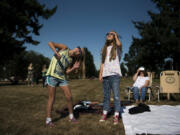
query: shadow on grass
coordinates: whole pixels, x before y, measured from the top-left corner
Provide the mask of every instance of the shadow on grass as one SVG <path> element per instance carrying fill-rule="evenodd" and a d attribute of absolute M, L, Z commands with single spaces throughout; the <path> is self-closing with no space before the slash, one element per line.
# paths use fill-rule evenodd
<path fill-rule="evenodd" d="M 79 115 L 92 114 L 101 115 L 103 110 L 103 105 L 102 103 L 100 104 L 94 104 L 90 105 L 87 107 L 82 106 L 78 108 L 74 109 L 73 113 L 74 113 L 75 118 L 77 119 L 81 116 Z M 59 117 L 53 119 L 53 123 L 54 122 L 60 121 L 59 120 L 64 118 L 68 116 L 69 115 L 68 108 L 66 107 L 60 110 L 56 110 L 56 113 L 60 115 Z M 121 101 L 121 108 L 120 112 L 123 113 L 123 111 L 126 107 L 128 105 L 132 105 L 133 102 L 131 101 Z M 109 118 L 110 117 L 113 115 L 114 115 L 114 104 L 111 103 L 110 106 L 110 110 L 107 117 Z M 81 105 L 82 101 L 79 101 L 78 103 L 73 106 L 73 108 L 77 105 Z M 120 117 L 121 119 L 121 116 Z"/>

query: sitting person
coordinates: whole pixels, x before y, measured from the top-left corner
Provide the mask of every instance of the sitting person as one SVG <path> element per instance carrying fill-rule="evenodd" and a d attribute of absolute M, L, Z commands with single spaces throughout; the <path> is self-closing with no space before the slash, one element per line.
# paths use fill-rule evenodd
<path fill-rule="evenodd" d="M 139 102 L 139 94 L 140 96 L 140 101 L 141 103 L 145 101 L 146 91 L 147 93 L 147 88 L 149 84 L 149 78 L 147 73 L 144 68 L 145 67 L 140 67 L 137 71 L 137 73 L 133 76 L 133 80 L 134 82 L 132 90 L 134 95 L 134 99 L 135 99 L 137 105 Z"/>

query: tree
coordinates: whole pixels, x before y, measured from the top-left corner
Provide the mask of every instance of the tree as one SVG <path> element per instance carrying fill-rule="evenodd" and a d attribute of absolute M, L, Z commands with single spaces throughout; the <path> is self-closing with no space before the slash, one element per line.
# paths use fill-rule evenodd
<path fill-rule="evenodd" d="M 28 51 L 24 57 L 26 58 L 26 59 L 28 63 L 28 65 L 26 67 L 26 72 L 27 70 L 27 68 L 30 63 L 34 64 L 33 65 L 34 71 L 34 78 L 37 83 L 38 83 L 38 80 L 42 78 L 42 71 L 41 73 L 43 65 L 46 65 L 47 68 L 50 62 L 50 59 L 46 57 L 43 56 L 43 55 L 33 51 L 29 51 L 29 53 Z M 26 74 L 26 78 L 27 76 L 27 72 L 24 74 Z"/>
<path fill-rule="evenodd" d="M 122 62 L 120 66 L 121 68 L 122 76 L 126 76 L 125 75 L 127 72 L 127 70 L 124 63 Z"/>
<path fill-rule="evenodd" d="M 0 46 L 0 63 L 3 64 L 12 58 L 15 54 L 19 54 L 21 52 L 26 48 L 22 46 L 25 43 L 29 43 L 35 45 L 39 44 L 39 42 L 33 39 L 32 36 L 33 34 L 38 36 L 39 35 L 39 31 L 42 27 L 43 25 L 39 22 L 39 18 L 47 19 L 55 13 L 57 8 L 55 5 L 55 7 L 51 9 L 47 9 L 44 5 L 38 2 L 38 0 L 1 0 L 0 3 L 0 40 Z"/>
<path fill-rule="evenodd" d="M 34 75 L 37 80 L 41 78 L 41 73 L 43 65 L 47 65 L 47 68 L 50 62 L 50 59 L 46 57 L 43 56 L 43 55 L 33 51 L 22 51 L 21 53 L 17 55 L 17 54 L 14 55 L 12 60 L 10 60 L 2 67 L 1 65 L 0 70 L 4 72 L 2 72 L 0 73 L 0 77 L 9 79 L 12 83 L 18 83 L 19 80 L 25 80 L 27 78 L 27 74 L 28 70 L 27 69 L 30 63 L 33 63 L 34 71 Z M 11 79 L 12 75 L 14 78 L 14 80 Z"/>
<path fill-rule="evenodd" d="M 131 45 L 128 53 L 126 54 L 124 59 L 128 68 L 129 72 L 129 74 L 131 74 L 136 71 L 136 69 L 140 66 L 144 66 L 149 70 L 158 72 L 166 69 L 167 65 L 166 59 L 169 58 L 173 59 L 173 65 L 174 69 L 179 70 L 180 70 L 180 61 L 178 57 L 179 57 L 180 53 L 180 17 L 179 19 L 180 13 L 180 1 L 178 0 L 152 0 L 156 5 L 159 10 L 159 13 L 154 13 L 150 11 L 148 11 L 149 17 L 150 15 L 151 20 L 147 22 L 133 22 L 135 26 L 138 30 L 141 38 L 137 38 L 133 37 L 133 41 Z"/>
<path fill-rule="evenodd" d="M 94 62 L 93 56 L 89 50 L 85 47 L 84 49 L 85 53 L 85 60 L 86 74 L 87 79 L 88 78 L 93 77 L 97 77 L 98 75 Z"/>

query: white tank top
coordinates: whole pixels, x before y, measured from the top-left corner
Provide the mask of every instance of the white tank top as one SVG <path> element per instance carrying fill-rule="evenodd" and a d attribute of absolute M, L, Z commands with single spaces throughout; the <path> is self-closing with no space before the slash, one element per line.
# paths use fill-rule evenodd
<path fill-rule="evenodd" d="M 107 49 L 107 53 L 104 64 L 103 65 L 103 71 L 102 76 L 105 77 L 109 76 L 116 75 L 122 76 L 121 72 L 120 63 L 120 57 L 121 59 L 120 54 L 120 50 L 117 49 L 116 56 L 116 58 L 115 59 L 110 61 L 109 58 L 110 60 L 110 54 L 112 47 L 113 46 L 108 46 Z"/>

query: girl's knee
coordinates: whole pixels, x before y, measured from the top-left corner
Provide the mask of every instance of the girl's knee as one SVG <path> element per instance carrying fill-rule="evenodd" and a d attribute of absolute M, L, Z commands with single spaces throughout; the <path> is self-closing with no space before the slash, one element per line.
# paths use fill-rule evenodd
<path fill-rule="evenodd" d="M 54 97 L 53 96 L 49 96 L 49 100 L 48 98 L 49 102 L 54 102 Z"/>
<path fill-rule="evenodd" d="M 53 99 L 55 96 L 55 94 L 53 93 L 49 93 L 49 99 Z"/>
<path fill-rule="evenodd" d="M 66 96 L 67 101 L 70 102 L 72 101 L 72 96 Z"/>
<path fill-rule="evenodd" d="M 144 92 L 148 91 L 147 90 L 147 88 L 142 88 L 141 90 Z"/>

